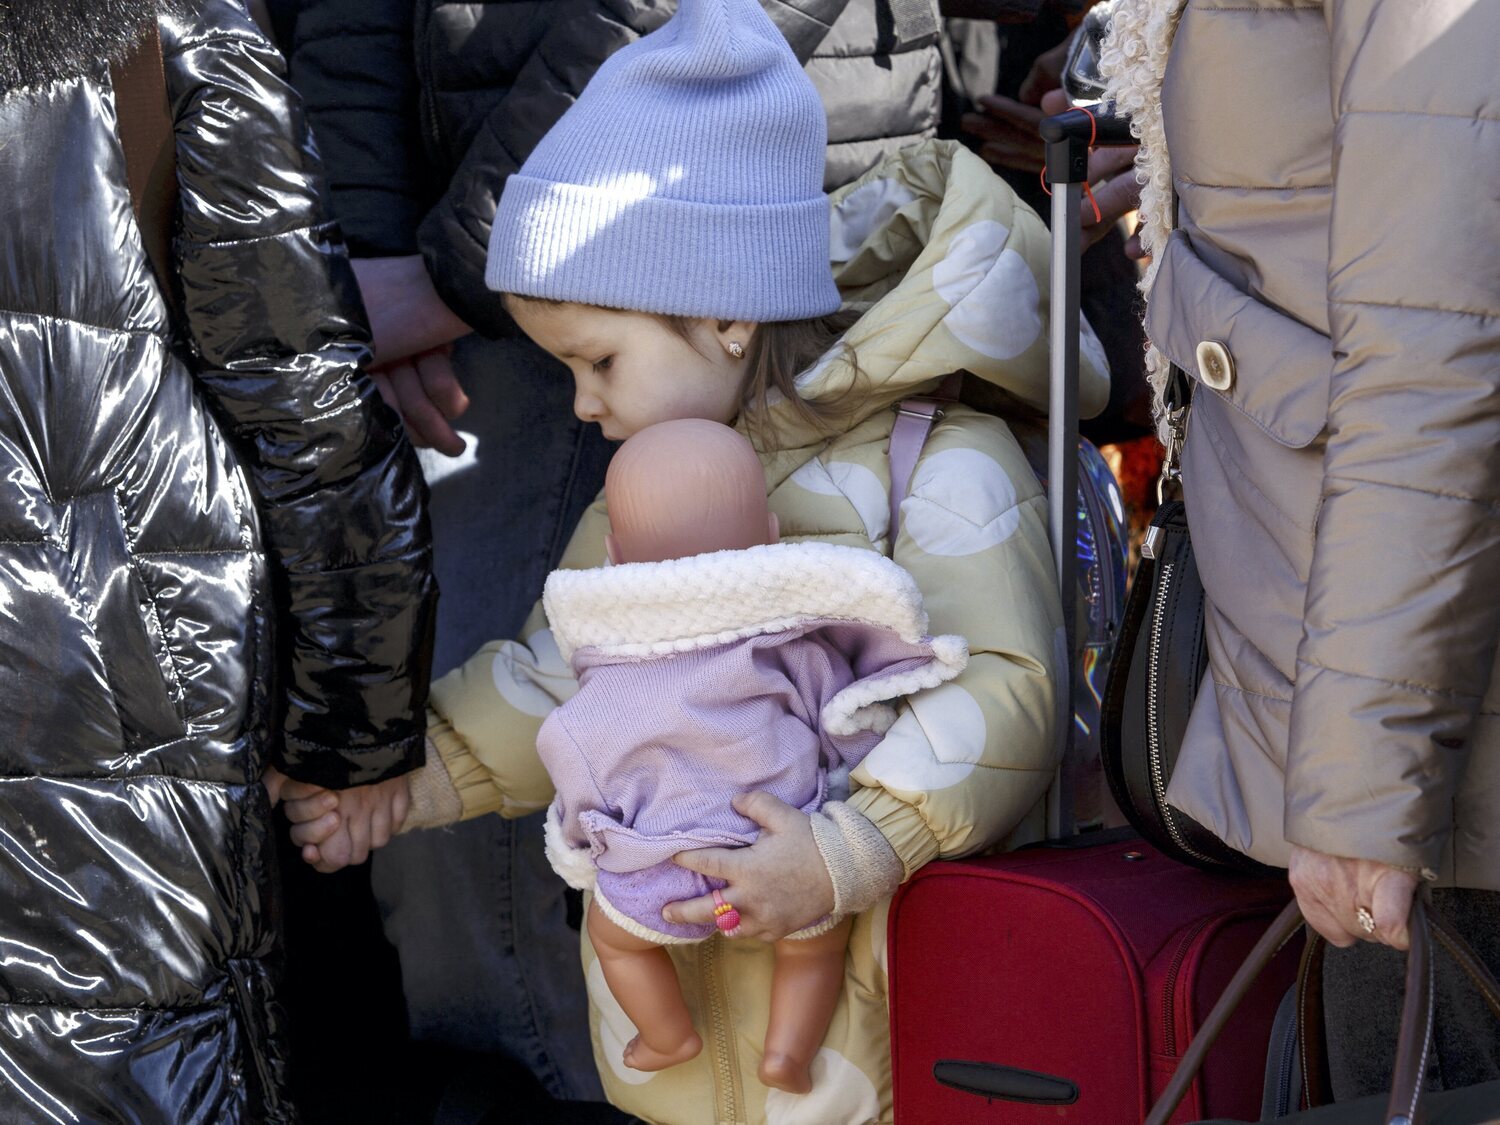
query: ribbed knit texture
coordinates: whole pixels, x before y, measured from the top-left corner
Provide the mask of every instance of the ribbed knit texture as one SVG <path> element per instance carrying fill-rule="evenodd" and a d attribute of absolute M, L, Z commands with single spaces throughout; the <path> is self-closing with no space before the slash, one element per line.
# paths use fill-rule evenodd
<path fill-rule="evenodd" d="M 760 321 L 799 319 L 831 313 L 840 303 L 829 263 L 829 210 L 822 188 L 827 128 L 824 107 L 788 45 L 756 0 L 684 0 L 666 26 L 613 54 L 504 189 L 492 233 L 485 281 L 490 288 L 517 294 L 646 312 Z"/>
<path fill-rule="evenodd" d="M 878 828 L 861 814 L 842 802 L 830 801 L 811 817 L 811 827 L 815 843 L 828 870 L 835 896 L 834 916 L 842 917 L 861 913 L 893 894 L 903 880 L 905 874 L 902 862 Z"/>

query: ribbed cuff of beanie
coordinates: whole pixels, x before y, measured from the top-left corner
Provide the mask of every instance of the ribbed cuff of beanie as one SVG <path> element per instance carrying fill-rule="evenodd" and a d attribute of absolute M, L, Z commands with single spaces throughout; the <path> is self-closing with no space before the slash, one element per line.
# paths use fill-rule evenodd
<path fill-rule="evenodd" d="M 422 768 L 407 775 L 410 801 L 408 813 L 401 826 L 400 833 L 449 825 L 461 820 L 463 812 L 463 803 L 437 747 L 429 741 L 425 762 Z"/>
<path fill-rule="evenodd" d="M 842 802 L 829 802 L 811 818 L 814 840 L 829 872 L 835 895 L 834 915 L 840 917 L 861 913 L 893 894 L 903 880 L 903 864 L 881 832 L 865 817 Z"/>
<path fill-rule="evenodd" d="M 829 262 L 829 205 L 826 196 L 775 204 L 708 204 L 649 195 L 651 185 L 643 183 L 639 197 L 623 186 L 599 187 L 553 182 L 514 173 L 507 182 L 492 230 L 485 282 L 491 289 L 525 296 L 652 313 L 765 322 L 811 318 L 835 312 L 841 305 Z"/>

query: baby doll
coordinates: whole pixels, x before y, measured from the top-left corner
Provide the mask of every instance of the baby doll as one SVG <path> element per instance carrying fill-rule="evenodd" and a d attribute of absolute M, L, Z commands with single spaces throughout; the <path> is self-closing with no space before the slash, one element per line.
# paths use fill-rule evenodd
<path fill-rule="evenodd" d="M 611 462 L 606 484 L 609 568 L 554 571 L 543 595 L 554 634 L 581 685 L 575 697 L 550 714 L 537 745 L 557 789 L 547 826 L 549 859 L 570 885 L 594 891 L 586 924 L 608 986 L 639 1032 L 623 1053 L 627 1066 L 658 1070 L 692 1059 L 701 1048 L 665 945 L 705 940 L 714 927 L 668 923 L 663 905 L 714 893 L 719 930 L 735 937 L 739 912 L 719 894 L 725 885 L 675 864 L 671 857 L 689 849 L 748 846 L 759 828 L 731 807 L 734 796 L 761 789 L 812 815 L 829 799 L 829 778 L 846 776 L 880 740 L 896 714 L 886 702 L 950 679 L 967 663 L 967 647 L 959 637 L 927 637 L 919 591 L 905 570 L 870 550 L 819 543 L 778 544 L 778 522 L 768 509 L 760 460 L 745 437 L 713 421 L 681 420 L 651 425 L 627 441 Z M 776 942 L 771 1004 L 759 1077 L 768 1085 L 799 1093 L 811 1088 L 810 1068 L 842 991 L 850 920 L 828 917 Z"/>

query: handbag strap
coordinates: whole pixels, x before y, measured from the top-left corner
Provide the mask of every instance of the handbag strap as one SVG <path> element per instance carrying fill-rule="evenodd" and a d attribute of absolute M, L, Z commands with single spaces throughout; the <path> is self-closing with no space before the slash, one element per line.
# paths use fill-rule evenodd
<path fill-rule="evenodd" d="M 1500 983 L 1446 919 L 1431 908 L 1425 888 L 1413 898 L 1408 928 L 1411 938 L 1405 995 L 1386 1125 L 1411 1125 L 1420 1096 L 1430 1047 L 1433 1012 L 1431 948 L 1433 931 L 1473 982 L 1496 1018 L 1500 1020 Z M 1212 1045 L 1260 973 L 1304 921 L 1295 900 L 1286 906 L 1240 966 L 1183 1056 L 1167 1088 L 1148 1116 L 1146 1125 L 1166 1125 L 1195 1080 Z"/>
<path fill-rule="evenodd" d="M 147 255 L 164 294 L 171 292 L 168 282 L 172 275 L 172 232 L 177 204 L 176 147 L 173 132 L 174 123 L 166 81 L 159 25 L 151 19 L 124 60 L 110 65 L 118 130 L 123 149 L 132 204 Z"/>
<path fill-rule="evenodd" d="M 900 507 L 908 492 L 915 466 L 932 426 L 942 418 L 945 406 L 958 400 L 962 373 L 954 372 L 945 377 L 931 396 L 903 400 L 895 406 L 897 417 L 889 440 L 888 455 L 890 478 L 889 502 L 890 506 L 889 541 L 893 548 L 899 529 Z"/>

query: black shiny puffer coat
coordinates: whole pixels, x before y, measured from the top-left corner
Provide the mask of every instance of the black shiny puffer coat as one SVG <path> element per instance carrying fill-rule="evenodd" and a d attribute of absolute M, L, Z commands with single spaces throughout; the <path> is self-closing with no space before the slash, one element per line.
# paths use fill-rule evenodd
<path fill-rule="evenodd" d="M 290 775 L 339 787 L 397 776 L 421 763 L 430 628 L 435 600 L 423 487 L 413 453 L 359 369 L 368 347 L 356 287 L 335 230 L 325 222 L 315 157 L 277 55 L 232 0 L 205 0 L 200 14 L 160 20 L 181 184 L 171 315 L 152 276 L 131 208 L 107 67 L 0 88 L 0 746 L 0 1123 L 286 1121 L 283 1036 L 266 960 L 276 947 L 268 797 L 258 778 L 273 752 Z"/>

